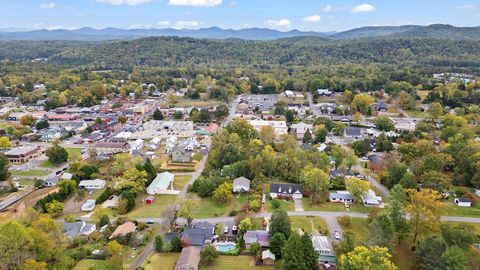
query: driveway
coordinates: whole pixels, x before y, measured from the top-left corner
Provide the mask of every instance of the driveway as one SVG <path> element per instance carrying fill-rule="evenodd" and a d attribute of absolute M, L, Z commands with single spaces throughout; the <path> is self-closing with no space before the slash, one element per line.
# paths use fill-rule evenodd
<path fill-rule="evenodd" d="M 294 202 L 295 212 L 302 211 L 304 211 L 302 200 L 303 199 L 294 199 Z"/>

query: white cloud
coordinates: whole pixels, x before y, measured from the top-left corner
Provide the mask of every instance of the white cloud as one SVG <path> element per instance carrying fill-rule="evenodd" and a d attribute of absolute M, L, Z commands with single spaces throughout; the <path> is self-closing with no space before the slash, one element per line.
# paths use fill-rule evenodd
<path fill-rule="evenodd" d="M 161 22 L 157 22 L 157 25 L 161 27 L 167 26 L 171 23 L 168 21 L 159 21 Z"/>
<path fill-rule="evenodd" d="M 332 12 L 333 10 L 333 9 L 332 5 L 327 5 L 321 9 L 323 10 L 321 11 L 328 13 L 328 12 Z"/>
<path fill-rule="evenodd" d="M 277 27 L 290 27 L 291 25 L 291 21 L 287 19 L 283 19 L 277 20 L 269 19 L 271 20 L 267 20 L 267 24 L 270 26 Z"/>
<path fill-rule="evenodd" d="M 355 6 L 352 10 L 353 13 L 357 13 L 372 12 L 376 11 L 376 9 L 373 5 L 365 3 L 363 4 L 362 4 Z"/>
<path fill-rule="evenodd" d="M 222 4 L 223 0 L 169 0 L 169 5 L 180 6 L 186 6 L 205 7 L 209 7 L 216 6 Z"/>
<path fill-rule="evenodd" d="M 476 9 L 476 6 L 473 4 L 467 4 L 465 5 L 460 5 L 455 7 L 455 9 L 465 11 L 470 11 Z"/>
<path fill-rule="evenodd" d="M 318 22 L 322 19 L 319 15 L 315 14 L 316 15 L 309 16 L 302 19 L 302 21 L 306 22 L 315 23 L 313 22 Z"/>
<path fill-rule="evenodd" d="M 325 6 L 321 9 L 323 13 L 337 12 L 341 12 L 349 10 L 353 7 L 349 5 L 335 6 L 329 4 Z"/>
<path fill-rule="evenodd" d="M 45 9 L 54 9 L 56 7 L 56 3 L 54 2 L 50 2 L 48 3 L 42 3 L 40 6 L 40 8 Z"/>
<path fill-rule="evenodd" d="M 113 5 L 121 5 L 125 4 L 130 5 L 137 5 L 149 2 L 153 0 L 96 0 L 97 2 L 110 4 Z"/>
<path fill-rule="evenodd" d="M 200 23 L 202 22 L 196 21 L 190 20 L 192 21 L 177 21 L 175 25 L 178 28 L 188 28 L 197 27 L 202 24 Z"/>
<path fill-rule="evenodd" d="M 139 24 L 133 24 L 129 26 L 129 29 L 152 29 L 153 27 L 153 26 L 149 24 L 145 25 Z"/>

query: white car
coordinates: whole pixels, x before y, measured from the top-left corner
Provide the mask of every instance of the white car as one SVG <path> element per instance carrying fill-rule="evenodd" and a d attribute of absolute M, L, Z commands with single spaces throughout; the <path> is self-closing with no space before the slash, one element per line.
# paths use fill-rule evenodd
<path fill-rule="evenodd" d="M 228 234 L 229 232 L 229 227 L 227 226 L 225 226 L 223 232 L 225 233 L 223 234 Z"/>
<path fill-rule="evenodd" d="M 338 231 L 334 231 L 333 236 L 335 240 L 340 240 L 340 238 L 341 240 L 340 235 Z"/>

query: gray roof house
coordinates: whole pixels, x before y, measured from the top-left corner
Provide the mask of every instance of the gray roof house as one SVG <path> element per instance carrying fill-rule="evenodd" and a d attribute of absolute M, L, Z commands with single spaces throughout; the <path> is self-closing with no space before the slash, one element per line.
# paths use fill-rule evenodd
<path fill-rule="evenodd" d="M 72 238 L 72 239 L 78 237 L 83 236 L 87 236 L 94 232 L 96 229 L 96 225 L 94 224 L 85 223 L 84 221 L 80 222 L 72 222 L 74 223 L 65 222 L 63 225 L 63 230 L 67 237 Z"/>
<path fill-rule="evenodd" d="M 329 196 L 329 200 L 332 202 L 352 202 L 353 198 L 349 191 L 335 191 L 334 192 L 330 192 Z"/>
<path fill-rule="evenodd" d="M 190 245 L 192 246 L 203 247 L 204 243 L 209 243 L 213 240 L 215 226 L 207 222 L 199 222 L 190 227 L 185 227 L 184 230 L 181 235 L 181 239 L 189 241 Z"/>
<path fill-rule="evenodd" d="M 291 197 L 296 199 L 298 198 L 302 198 L 304 190 L 302 185 L 285 183 L 286 184 L 280 183 L 271 183 L 270 186 L 270 197 L 274 198 L 281 197 Z"/>
<path fill-rule="evenodd" d="M 174 147 L 172 151 L 172 161 L 175 162 L 191 162 L 192 158 L 192 154 L 193 153 L 189 152 L 182 147 L 180 146 L 176 146 L 178 147 Z"/>
<path fill-rule="evenodd" d="M 362 137 L 361 130 L 359 128 L 351 127 L 347 127 L 345 128 L 344 129 L 344 137 L 351 138 L 360 138 Z"/>
<path fill-rule="evenodd" d="M 244 240 L 246 249 L 250 248 L 251 244 L 257 242 L 263 247 L 269 247 L 269 245 L 270 235 L 268 231 L 258 230 L 248 230 L 244 235 Z"/>
<path fill-rule="evenodd" d="M 248 192 L 250 188 L 250 180 L 242 176 L 237 178 L 233 181 L 233 192 L 235 193 L 244 192 Z"/>
<path fill-rule="evenodd" d="M 323 236 L 318 233 L 317 231 L 313 231 L 311 237 L 312 243 L 316 253 L 318 254 L 318 263 L 321 264 L 335 264 L 336 262 L 336 258 L 332 245 L 329 240 L 327 236 Z"/>

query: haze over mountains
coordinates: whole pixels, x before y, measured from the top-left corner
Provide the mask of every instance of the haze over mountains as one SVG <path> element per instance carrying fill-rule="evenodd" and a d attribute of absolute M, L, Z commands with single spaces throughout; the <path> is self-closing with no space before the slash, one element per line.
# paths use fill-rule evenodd
<path fill-rule="evenodd" d="M 144 37 L 157 36 L 171 36 L 196 38 L 225 39 L 234 38 L 248 40 L 271 40 L 283 38 L 302 37 L 308 36 L 336 40 L 344 40 L 364 38 L 411 38 L 422 37 L 446 39 L 461 40 L 480 40 L 480 27 L 457 27 L 449 25 L 437 24 L 426 26 L 413 25 L 395 26 L 375 26 L 363 27 L 341 32 L 332 32 L 324 33 L 318 32 L 293 30 L 286 32 L 265 28 L 252 28 L 235 30 L 215 27 L 196 29 L 174 29 L 170 28 L 162 29 L 129 29 L 107 28 L 103 29 L 83 28 L 72 30 L 63 30 L 65 29 L 51 30 L 17 31 L 0 29 L 0 41 L 17 40 L 30 40 L 34 41 L 51 40 L 73 40 L 92 41 L 115 40 L 130 40 Z"/>

